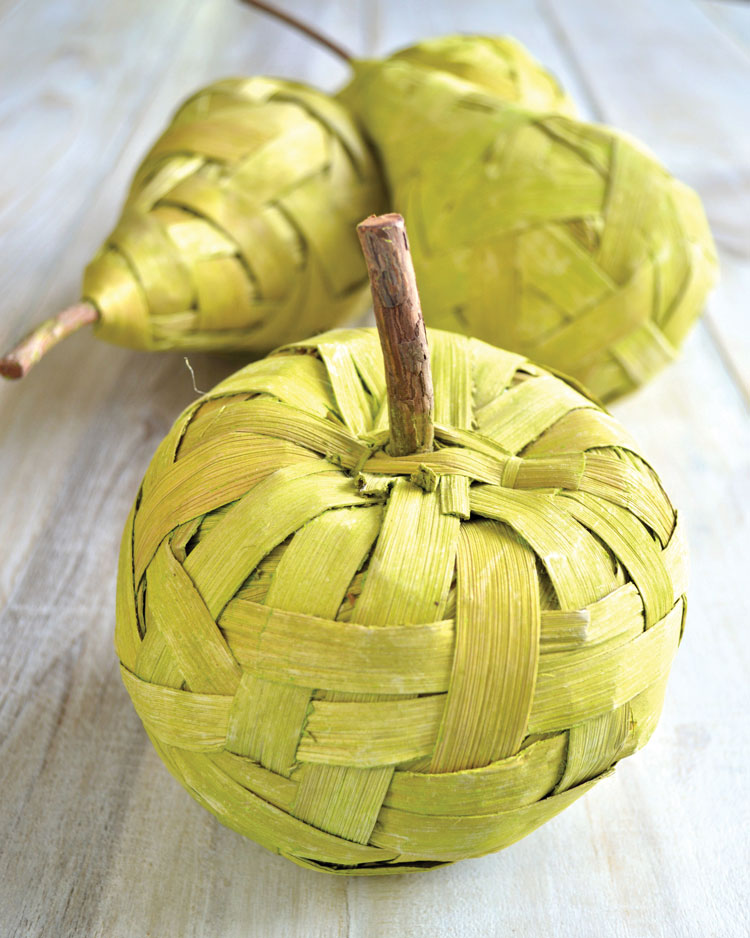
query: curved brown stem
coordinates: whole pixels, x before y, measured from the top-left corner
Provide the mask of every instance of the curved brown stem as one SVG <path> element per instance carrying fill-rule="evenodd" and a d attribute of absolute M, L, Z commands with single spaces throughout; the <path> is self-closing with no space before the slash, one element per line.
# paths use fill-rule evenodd
<path fill-rule="evenodd" d="M 433 410 L 434 405 L 429 353 L 414 271 L 403 217 L 396 213 L 369 217 L 356 227 L 370 278 L 375 315 L 383 353 L 389 409 L 390 435 L 389 453 L 396 456 L 432 451 L 434 439 Z"/>
<path fill-rule="evenodd" d="M 8 379 L 18 379 L 24 377 L 33 366 L 55 345 L 85 325 L 94 323 L 99 317 L 99 313 L 93 305 L 87 302 L 82 302 L 66 309 L 55 316 L 43 322 L 30 333 L 14 348 L 0 359 L 0 375 Z"/>
<path fill-rule="evenodd" d="M 271 4 L 257 0 L 241 0 L 246 4 L 268 14 L 292 27 L 315 41 L 349 64 L 353 61 L 354 56 L 341 46 L 300 20 Z"/>

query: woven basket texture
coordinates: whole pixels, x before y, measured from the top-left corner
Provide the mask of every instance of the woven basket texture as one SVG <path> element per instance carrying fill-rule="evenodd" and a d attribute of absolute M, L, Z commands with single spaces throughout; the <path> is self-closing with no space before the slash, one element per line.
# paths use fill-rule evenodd
<path fill-rule="evenodd" d="M 538 62 L 521 43 L 511 37 L 500 37 L 477 35 L 449 35 L 428 39 L 394 53 L 389 60 L 406 62 L 423 68 L 445 72 L 475 84 L 504 101 L 520 105 L 528 110 L 575 115 L 575 105 L 551 73 Z M 355 71 L 361 67 L 355 63 Z"/>
<path fill-rule="evenodd" d="M 391 207 L 405 216 L 427 324 L 471 334 L 574 376 L 606 402 L 639 387 L 671 359 L 700 312 L 716 274 L 715 249 L 700 200 L 694 192 L 673 178 L 645 149 L 624 134 L 555 114 L 538 114 L 512 107 L 455 74 L 414 61 L 395 58 L 381 63 L 362 63 L 340 98 L 358 115 L 381 154 L 391 193 Z"/>
<path fill-rule="evenodd" d="M 358 220 L 385 207 L 381 179 L 370 150 L 346 110 L 327 95 L 297 83 L 260 77 L 224 80 L 203 89 L 184 104 L 137 171 L 119 223 L 84 273 L 83 296 L 99 309 L 98 336 L 118 344 L 143 349 L 205 349 L 265 352 L 284 341 L 307 336 L 365 311 L 369 301 L 368 283 L 355 231 Z"/>
<path fill-rule="evenodd" d="M 653 469 L 617 422 L 575 386 L 515 355 L 462 336 L 428 329 L 435 391 L 436 450 L 419 456 L 389 457 L 382 355 L 374 329 L 340 330 L 288 347 L 239 371 L 186 409 L 156 452 L 123 533 L 118 583 L 116 645 L 126 686 L 145 728 L 170 771 L 219 821 L 301 865 L 334 872 L 374 874 L 421 870 L 498 850 L 523 837 L 574 801 L 649 738 L 660 712 L 669 669 L 683 630 L 686 559 L 681 524 Z"/>

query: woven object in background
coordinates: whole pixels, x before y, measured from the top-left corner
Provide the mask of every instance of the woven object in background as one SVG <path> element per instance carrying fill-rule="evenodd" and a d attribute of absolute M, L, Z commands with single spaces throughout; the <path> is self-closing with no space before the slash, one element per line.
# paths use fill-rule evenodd
<path fill-rule="evenodd" d="M 224 80 L 206 87 L 185 102 L 137 170 L 121 219 L 84 275 L 83 297 L 95 304 L 102 318 L 95 328 L 99 337 L 132 347 L 266 351 L 282 342 L 302 338 L 362 313 L 368 305 L 367 280 L 354 229 L 361 217 L 383 210 L 387 198 L 370 150 L 344 107 L 323 93 L 295 82 L 260 77 Z M 469 75 L 505 100 L 523 103 L 525 107 L 571 111 L 572 105 L 555 81 L 514 39 L 450 36 L 423 41 L 396 54 L 407 61 L 436 63 L 448 71 Z"/>
<path fill-rule="evenodd" d="M 448 35 L 427 39 L 398 51 L 388 58 L 386 62 L 393 60 L 407 62 L 420 67 L 445 72 L 474 83 L 503 101 L 516 104 L 532 111 L 553 112 L 575 116 L 575 106 L 553 75 L 538 62 L 519 41 L 507 36 L 459 35 Z M 361 68 L 367 70 L 378 65 L 370 61 L 355 62 L 353 66 L 355 73 Z"/>
<path fill-rule="evenodd" d="M 460 331 L 515 351 L 576 377 L 606 402 L 633 390 L 670 361 L 700 312 L 716 274 L 715 249 L 698 195 L 674 179 L 649 153 L 624 134 L 557 115 L 541 115 L 517 109 L 443 70 L 396 58 L 383 62 L 361 63 L 351 84 L 339 96 L 358 115 L 381 154 L 391 192 L 390 204 L 407 218 L 426 323 Z"/>
<path fill-rule="evenodd" d="M 116 646 L 126 687 L 157 750 L 176 779 L 221 822 L 302 865 L 349 874 L 416 871 L 505 848 L 559 812 L 648 739 L 658 718 L 670 665 L 681 635 L 685 605 L 685 556 L 680 523 L 657 477 L 623 429 L 581 391 L 517 356 L 451 333 L 429 330 L 435 401 L 436 451 L 418 456 L 388 457 L 383 361 L 374 329 L 331 332 L 247 366 L 190 406 L 179 418 L 151 462 L 123 536 L 118 586 Z"/>
<path fill-rule="evenodd" d="M 182 106 L 137 173 L 120 221 L 84 274 L 83 301 L 40 324 L 0 360 L 0 376 L 19 379 L 59 341 L 90 322 L 99 338 L 141 349 L 186 349 L 264 352 L 278 344 L 315 333 L 363 312 L 367 305 L 365 269 L 353 234 L 357 220 L 387 207 L 382 174 L 348 111 L 329 96 L 299 84 L 266 78 L 221 80 L 197 93 Z M 454 75 L 470 77 L 501 99 L 544 110 L 572 112 L 572 104 L 554 79 L 515 40 L 476 36 L 449 36 L 426 40 L 395 54 L 400 61 L 434 65 Z M 373 64 L 350 61 L 355 73 Z"/>
<path fill-rule="evenodd" d="M 285 341 L 314 333 L 364 311 L 368 304 L 367 279 L 355 233 L 356 221 L 383 208 L 384 193 L 371 153 L 344 107 L 323 93 L 297 83 L 261 77 L 220 81 L 200 91 L 183 105 L 138 170 L 118 224 L 85 272 L 82 296 L 96 305 L 101 317 L 95 328 L 99 337 L 126 346 L 145 349 L 219 349 L 264 352 Z"/>

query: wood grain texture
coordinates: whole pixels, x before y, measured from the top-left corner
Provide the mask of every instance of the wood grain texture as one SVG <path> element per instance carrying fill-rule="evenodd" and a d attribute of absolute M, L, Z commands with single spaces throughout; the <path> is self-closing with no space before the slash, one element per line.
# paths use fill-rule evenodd
<path fill-rule="evenodd" d="M 750 9 L 744 0 L 698 0 L 700 7 L 708 17 L 712 19 L 721 31 L 734 41 L 742 48 L 750 51 Z"/>
<path fill-rule="evenodd" d="M 108 347 L 79 334 L 19 384 L 0 389 L 0 936 L 81 936 L 378 938 L 387 934 L 467 938 L 552 935 L 606 938 L 745 936 L 750 928 L 747 887 L 750 763 L 746 746 L 749 594 L 745 584 L 750 525 L 750 435 L 747 288 L 750 63 L 736 34 L 693 2 L 584 0 L 521 4 L 505 0 L 408 0 L 283 0 L 283 5 L 362 54 L 383 52 L 425 35 L 454 30 L 515 34 L 554 69 L 589 114 L 629 127 L 698 188 L 708 205 L 724 255 L 724 285 L 713 297 L 710 316 L 690 337 L 681 360 L 615 412 L 644 445 L 687 518 L 693 568 L 688 629 L 674 668 L 661 724 L 649 746 L 552 822 L 501 854 L 418 876 L 346 881 L 301 870 L 221 827 L 170 778 L 150 745 L 117 675 L 112 645 L 115 567 L 120 533 L 136 487 L 157 443 L 195 391 L 180 355 L 149 356 Z M 28 325 L 76 299 L 82 266 L 112 224 L 133 168 L 182 96 L 217 76 L 269 72 L 335 87 L 346 71 L 334 58 L 230 0 L 94 3 L 89 0 L 8 0 L 0 5 L 2 112 L 7 140 L 0 189 L 0 340 L 17 339 Z M 228 359 L 191 356 L 198 386 L 206 389 L 237 366 Z"/>
<path fill-rule="evenodd" d="M 432 451 L 434 441 L 434 395 L 425 328 L 407 234 L 402 215 L 392 214 L 368 217 L 359 223 L 357 230 L 370 281 L 374 314 L 382 347 L 388 400 L 390 439 L 388 451 L 391 455 L 400 456 Z"/>

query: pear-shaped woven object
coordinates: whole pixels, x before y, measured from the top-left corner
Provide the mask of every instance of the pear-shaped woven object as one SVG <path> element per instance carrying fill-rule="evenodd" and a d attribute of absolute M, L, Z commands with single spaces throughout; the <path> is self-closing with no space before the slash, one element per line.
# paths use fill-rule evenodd
<path fill-rule="evenodd" d="M 0 376 L 19 379 L 61 339 L 91 322 L 100 338 L 135 348 L 156 350 L 183 349 L 264 352 L 282 342 L 301 338 L 361 313 L 367 305 L 365 268 L 356 243 L 354 221 L 383 209 L 387 201 L 381 172 L 348 111 L 324 93 L 296 83 L 262 78 L 222 80 L 198 92 L 183 105 L 137 172 L 120 221 L 84 274 L 83 301 L 39 325 L 0 360 Z M 471 79 L 498 98 L 534 109 L 572 113 L 572 104 L 553 77 L 513 39 L 476 36 L 447 36 L 426 40 L 396 53 L 396 58 Z M 358 62 L 337 49 L 356 73 L 374 64 Z"/>
<path fill-rule="evenodd" d="M 411 244 L 428 324 L 460 331 L 515 351 L 578 378 L 603 400 L 611 400 L 641 385 L 671 359 L 699 314 L 716 275 L 716 250 L 697 194 L 673 178 L 645 149 L 621 133 L 561 116 L 519 110 L 445 70 L 396 57 L 385 62 L 362 63 L 341 97 L 357 114 L 380 151 L 391 192 L 391 203 L 409 219 Z"/>
<path fill-rule="evenodd" d="M 404 457 L 389 457 L 383 361 L 375 330 L 336 331 L 286 347 L 240 371 L 190 406 L 177 421 L 151 462 L 124 533 L 119 570 L 116 645 L 125 684 L 154 744 L 173 776 L 223 823 L 302 865 L 344 873 L 383 873 L 421 870 L 506 847 L 559 812 L 648 739 L 658 718 L 670 665 L 680 638 L 685 608 L 685 558 L 680 524 L 657 477 L 622 427 L 578 389 L 518 356 L 451 333 L 429 330 L 435 398 L 435 451 Z"/>
<path fill-rule="evenodd" d="M 288 339 L 304 337 L 364 311 L 368 302 L 367 280 L 354 229 L 358 219 L 383 207 L 384 193 L 372 156 L 346 109 L 323 93 L 297 83 L 260 77 L 220 81 L 202 90 L 183 105 L 138 170 L 118 224 L 84 274 L 83 295 L 100 312 L 95 331 L 102 339 L 141 349 L 209 349 L 265 351 Z"/>

